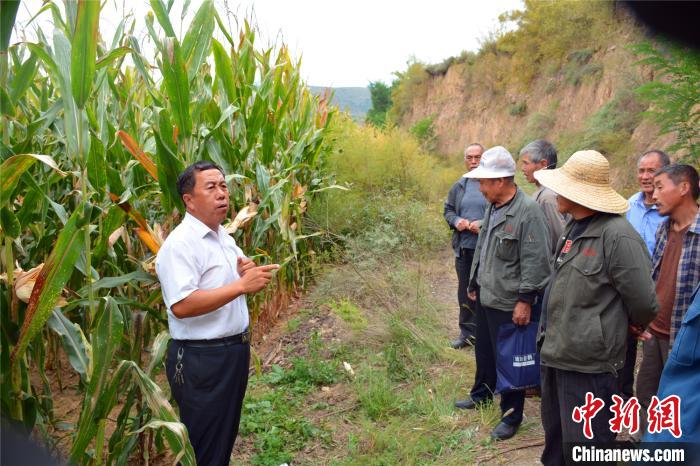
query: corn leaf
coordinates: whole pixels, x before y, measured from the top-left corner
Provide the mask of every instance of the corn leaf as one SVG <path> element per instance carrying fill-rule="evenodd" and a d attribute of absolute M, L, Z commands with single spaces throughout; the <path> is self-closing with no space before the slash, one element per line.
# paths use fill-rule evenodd
<path fill-rule="evenodd" d="M 179 43 L 176 38 L 166 38 L 165 43 L 165 49 L 162 55 L 161 72 L 162 72 L 166 90 L 175 121 L 181 133 L 185 136 L 190 136 L 192 132 L 192 123 L 189 106 L 190 87 Z"/>
<path fill-rule="evenodd" d="M 92 369 L 78 424 L 78 429 L 70 453 L 70 462 L 74 464 L 83 463 L 82 459 L 90 442 L 97 433 L 99 421 L 107 417 L 116 401 L 116 387 L 123 382 L 123 375 L 116 370 L 114 374 L 110 373 L 111 363 L 118 349 L 124 331 L 123 318 L 117 305 L 111 297 L 106 297 L 101 302 L 98 312 L 96 328 L 93 334 L 92 346 L 93 350 Z"/>
<path fill-rule="evenodd" d="M 38 66 L 38 59 L 36 55 L 32 53 L 28 59 L 23 63 L 13 79 L 10 88 L 9 96 L 15 104 L 24 94 L 33 82 Z"/>
<path fill-rule="evenodd" d="M 165 6 L 161 0 L 151 0 L 150 3 L 152 9 L 161 26 L 165 32 L 167 37 L 175 38 L 176 36 L 174 29 L 171 23 Z"/>
<path fill-rule="evenodd" d="M 87 349 L 89 345 L 79 325 L 73 323 L 67 318 L 63 314 L 57 307 L 52 314 L 48 321 L 48 326 L 56 333 L 60 336 L 62 344 L 71 365 L 78 373 L 84 383 L 88 383 L 90 376 L 90 355 L 91 349 Z"/>
<path fill-rule="evenodd" d="M 87 169 L 88 179 L 95 190 L 102 195 L 104 195 L 107 185 L 106 153 L 102 142 L 97 138 L 93 137 L 88 154 Z"/>
<path fill-rule="evenodd" d="M 0 205 L 4 205 L 8 204 L 22 174 L 37 161 L 40 161 L 48 166 L 61 175 L 65 177 L 65 173 L 59 169 L 54 160 L 49 155 L 31 154 L 19 154 L 11 157 L 4 161 L 0 168 Z"/>
<path fill-rule="evenodd" d="M 79 228 L 83 208 L 78 208 L 73 213 L 59 235 L 54 247 L 37 279 L 29 301 L 17 343 L 13 350 L 10 358 L 12 364 L 23 355 L 29 343 L 43 327 L 52 312 L 64 286 L 72 274 L 75 265 L 83 249 L 84 234 Z"/>
<path fill-rule="evenodd" d="M 133 50 L 128 47 L 124 46 L 122 47 L 115 48 L 105 55 L 99 58 L 96 63 L 96 70 L 101 69 L 109 65 L 117 59 L 122 57 L 126 55 L 131 52 L 133 57 Z"/>
<path fill-rule="evenodd" d="M 224 48 L 217 40 L 213 39 L 212 43 L 215 65 L 216 77 L 220 80 L 229 103 L 232 103 L 236 101 L 236 93 L 232 61 Z"/>
<path fill-rule="evenodd" d="M 144 153 L 138 145 L 136 141 L 124 131 L 120 130 L 117 134 L 123 144 L 136 160 L 138 160 L 147 172 L 158 182 L 157 168 L 151 157 Z"/>
<path fill-rule="evenodd" d="M 182 162 L 174 156 L 163 141 L 158 133 L 154 132 L 156 144 L 156 152 L 158 159 L 157 172 L 158 170 L 158 179 L 163 199 L 163 206 L 165 211 L 171 211 L 176 207 L 180 213 L 184 213 L 184 205 L 177 191 L 177 180 L 179 175 L 183 170 Z"/>
<path fill-rule="evenodd" d="M 169 332 L 164 330 L 157 335 L 154 341 L 150 352 L 151 356 L 145 373 L 150 377 L 154 377 L 156 368 L 162 365 L 167 350 L 168 344 L 171 339 Z"/>
<path fill-rule="evenodd" d="M 20 4 L 20 0 L 3 0 L 0 4 L 0 52 L 7 52 L 17 12 Z"/>
<path fill-rule="evenodd" d="M 209 54 L 211 45 L 212 37 L 215 25 L 214 14 L 214 4 L 212 0 L 205 0 L 198 10 L 182 42 L 182 52 L 183 58 L 188 68 L 188 78 L 191 82 L 196 75 L 201 65 Z"/>
<path fill-rule="evenodd" d="M 0 210 L 0 225 L 2 229 L 3 234 L 11 238 L 19 238 L 21 231 L 21 226 L 19 221 L 13 211 L 4 205 Z"/>
<path fill-rule="evenodd" d="M 83 109 L 89 96 L 96 69 L 96 54 L 98 37 L 100 2 L 93 0 L 78 0 L 76 25 L 71 48 L 71 78 L 73 97 L 78 108 Z"/>

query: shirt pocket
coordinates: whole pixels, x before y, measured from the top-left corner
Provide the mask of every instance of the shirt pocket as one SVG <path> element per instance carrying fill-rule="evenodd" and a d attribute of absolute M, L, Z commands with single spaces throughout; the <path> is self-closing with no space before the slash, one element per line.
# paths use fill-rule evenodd
<path fill-rule="evenodd" d="M 513 235 L 504 231 L 497 231 L 493 233 L 495 238 L 495 255 L 503 261 L 510 262 L 517 256 L 518 250 L 518 239 Z"/>

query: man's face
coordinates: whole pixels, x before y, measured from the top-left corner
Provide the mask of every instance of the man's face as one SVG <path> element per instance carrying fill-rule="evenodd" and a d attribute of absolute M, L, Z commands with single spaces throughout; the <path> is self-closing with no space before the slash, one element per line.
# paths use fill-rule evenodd
<path fill-rule="evenodd" d="M 479 179 L 480 185 L 480 191 L 484 196 L 488 202 L 493 203 L 497 200 L 499 195 L 503 189 L 504 185 L 504 180 L 500 178 L 495 179 Z"/>
<path fill-rule="evenodd" d="M 468 170 L 472 170 L 476 169 L 479 165 L 482 153 L 482 149 L 478 146 L 469 146 L 466 151 L 464 157 L 465 164 Z"/>
<path fill-rule="evenodd" d="M 543 160 L 537 163 L 531 161 L 529 154 L 525 154 L 520 157 L 521 163 L 521 169 L 525 177 L 529 183 L 535 184 L 536 181 L 533 175 L 535 171 L 545 168 L 547 164 L 546 160 Z"/>
<path fill-rule="evenodd" d="M 662 166 L 659 156 L 656 154 L 652 153 L 640 159 L 638 166 L 637 177 L 640 188 L 640 191 L 650 196 L 654 191 L 655 186 L 654 181 L 654 175 Z"/>
<path fill-rule="evenodd" d="M 576 205 L 575 203 L 568 199 L 560 195 L 557 195 L 557 204 L 559 212 L 563 214 L 571 214 L 573 209 Z"/>
<path fill-rule="evenodd" d="M 195 184 L 191 194 L 184 194 L 183 199 L 189 211 L 204 223 L 210 226 L 221 224 L 226 217 L 229 206 L 229 192 L 223 174 L 217 169 L 206 170 L 195 172 Z"/>
<path fill-rule="evenodd" d="M 665 172 L 654 178 L 653 200 L 657 206 L 659 214 L 664 215 L 668 215 L 681 203 L 684 193 L 689 187 L 687 182 L 683 181 L 676 185 Z"/>

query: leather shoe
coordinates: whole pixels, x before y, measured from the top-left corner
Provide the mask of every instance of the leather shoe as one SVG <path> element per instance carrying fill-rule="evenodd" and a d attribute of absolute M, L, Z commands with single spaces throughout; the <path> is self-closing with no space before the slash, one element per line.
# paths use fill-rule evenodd
<path fill-rule="evenodd" d="M 517 431 L 519 426 L 513 426 L 501 421 L 494 429 L 491 434 L 491 438 L 495 440 L 505 440 L 510 438 L 514 436 Z"/>
<path fill-rule="evenodd" d="M 459 400 L 455 401 L 455 407 L 461 409 L 474 409 L 478 407 L 482 406 L 490 402 L 490 400 L 484 400 L 476 402 L 470 398 L 471 399 Z"/>
<path fill-rule="evenodd" d="M 469 346 L 474 346 L 475 342 L 475 338 L 474 336 L 470 336 L 464 339 L 460 338 L 452 341 L 450 346 L 454 349 L 460 349 Z"/>

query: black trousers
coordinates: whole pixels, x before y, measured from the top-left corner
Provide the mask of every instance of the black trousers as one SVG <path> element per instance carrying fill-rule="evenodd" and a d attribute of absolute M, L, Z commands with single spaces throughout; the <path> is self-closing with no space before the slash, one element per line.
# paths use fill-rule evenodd
<path fill-rule="evenodd" d="M 247 386 L 250 356 L 250 347 L 248 343 L 228 344 L 224 346 L 204 347 L 193 347 L 175 340 L 169 343 L 166 365 L 167 376 L 173 396 L 180 410 L 180 419 L 187 428 L 198 466 L 228 466 L 234 443 L 238 432 L 241 410 Z M 176 370 L 179 355 L 182 366 L 180 372 Z"/>
<path fill-rule="evenodd" d="M 455 258 L 455 267 L 458 279 L 459 326 L 460 330 L 460 338 L 464 340 L 475 335 L 476 320 L 475 309 L 475 302 L 468 298 L 468 287 L 471 269 L 474 253 L 474 249 L 460 249 L 460 255 Z"/>
<path fill-rule="evenodd" d="M 627 347 L 624 365 L 620 371 L 619 378 L 619 388 L 620 396 L 626 401 L 634 396 L 634 383 L 635 381 L 634 372 L 637 356 L 638 341 L 635 335 L 628 333 Z"/>
<path fill-rule="evenodd" d="M 618 377 L 609 373 L 590 374 L 557 369 L 541 365 L 541 418 L 545 435 L 545 446 L 540 460 L 546 466 L 572 464 L 570 443 L 613 442 L 617 435 L 611 431 L 608 423 L 613 414 L 609 409 L 612 404 L 612 395 L 618 393 L 619 385 Z M 602 399 L 605 404 L 597 413 L 591 422 L 593 439 L 589 440 L 583 435 L 583 423 L 573 422 L 572 415 L 574 407 L 585 405 L 587 392 L 591 392 L 596 397 Z"/>
<path fill-rule="evenodd" d="M 476 312 L 476 344 L 475 348 L 476 364 L 476 370 L 475 381 L 470 393 L 472 400 L 478 403 L 492 398 L 496 387 L 497 377 L 496 362 L 497 348 L 496 350 L 498 330 L 501 325 L 512 322 L 513 312 L 506 312 L 495 309 L 486 308 L 481 305 L 478 292 L 477 291 Z M 503 423 L 516 426 L 522 422 L 525 396 L 525 390 L 519 390 L 501 393 L 500 409 L 503 414 L 512 409 L 510 413 L 502 418 Z M 539 316 L 537 310 L 539 306 L 535 305 L 532 312 L 533 320 L 538 320 Z"/>

